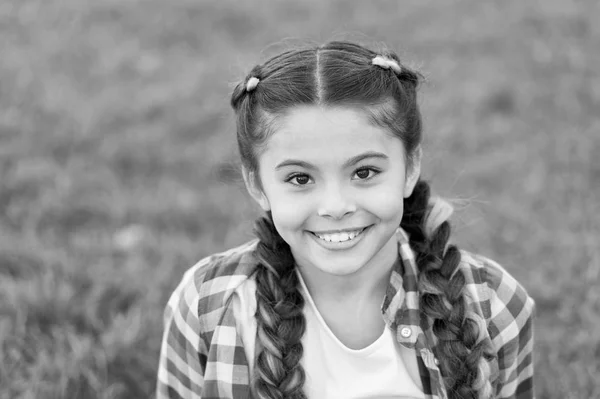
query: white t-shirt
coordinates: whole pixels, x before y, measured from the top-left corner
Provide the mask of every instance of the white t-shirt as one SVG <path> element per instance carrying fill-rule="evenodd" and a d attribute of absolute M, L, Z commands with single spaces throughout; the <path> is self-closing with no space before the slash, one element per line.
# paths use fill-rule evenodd
<path fill-rule="evenodd" d="M 382 334 L 376 341 L 364 348 L 356 350 L 349 348 L 339 341 L 324 321 L 309 293 L 300 273 L 301 292 L 305 299 L 304 313 L 306 318 L 306 331 L 302 338 L 303 352 L 301 363 L 305 371 L 306 377 L 304 391 L 309 399 L 332 398 L 357 399 L 420 399 L 424 398 L 416 357 L 414 350 L 404 347 L 396 341 L 393 331 L 386 325 Z M 250 278 L 236 289 L 236 294 L 233 300 L 234 312 L 252 376 L 256 334 L 256 320 L 254 316 L 256 309 L 256 301 L 255 297 L 256 285 L 254 279 Z"/>

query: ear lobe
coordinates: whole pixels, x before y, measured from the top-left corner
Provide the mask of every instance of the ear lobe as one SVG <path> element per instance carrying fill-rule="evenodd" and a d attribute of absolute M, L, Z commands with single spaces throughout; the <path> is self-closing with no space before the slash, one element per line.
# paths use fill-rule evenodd
<path fill-rule="evenodd" d="M 242 167 L 242 173 L 247 190 L 252 198 L 255 200 L 264 211 L 269 211 L 271 208 L 268 199 L 261 188 L 257 177 L 254 172 L 249 171 L 244 167 Z"/>
<path fill-rule="evenodd" d="M 420 176 L 421 168 L 422 150 L 420 146 L 414 151 L 414 153 L 412 162 L 406 172 L 404 192 L 404 197 L 407 198 L 411 195 L 418 181 Z"/>

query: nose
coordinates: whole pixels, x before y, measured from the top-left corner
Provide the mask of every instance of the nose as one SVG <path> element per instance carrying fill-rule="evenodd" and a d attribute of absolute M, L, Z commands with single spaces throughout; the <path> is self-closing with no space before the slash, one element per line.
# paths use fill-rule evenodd
<path fill-rule="evenodd" d="M 328 217 L 335 219 L 340 219 L 349 214 L 356 212 L 356 204 L 353 198 L 340 187 L 330 186 L 325 189 L 321 197 L 317 212 L 319 216 Z"/>

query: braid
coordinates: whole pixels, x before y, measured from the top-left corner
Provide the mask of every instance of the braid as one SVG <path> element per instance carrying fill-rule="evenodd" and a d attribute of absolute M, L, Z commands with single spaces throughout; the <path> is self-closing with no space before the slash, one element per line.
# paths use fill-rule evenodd
<path fill-rule="evenodd" d="M 425 223 L 430 194 L 429 184 L 419 180 L 411 197 L 405 199 L 404 215 L 401 226 L 409 234 L 411 246 L 416 253 L 416 261 L 419 271 L 420 307 L 424 314 L 433 321 L 432 329 L 438 341 L 436 350 L 445 384 L 451 399 L 488 398 L 492 392 L 489 380 L 490 369 L 484 356 L 485 346 L 482 340 L 478 344 L 478 337 L 482 333 L 475 322 L 469 318 L 463 295 L 466 281 L 462 272 L 455 273 L 462 258 L 457 247 L 453 245 L 447 246 L 450 235 L 450 224 L 446 220 L 428 237 L 425 233 Z"/>
<path fill-rule="evenodd" d="M 257 345 L 257 353 L 253 383 L 253 392 L 257 399 L 305 399 L 302 389 L 305 379 L 305 374 L 300 362 L 303 352 L 301 339 L 306 327 L 306 321 L 303 312 L 304 300 L 298 288 L 299 280 L 294 268 L 294 260 L 289 247 L 276 230 L 269 212 L 268 217 L 260 217 L 255 224 L 255 232 L 259 239 L 256 253 L 260 262 L 256 274 L 257 289 L 256 293 L 257 309 L 256 313 L 258 342 L 262 348 Z"/>

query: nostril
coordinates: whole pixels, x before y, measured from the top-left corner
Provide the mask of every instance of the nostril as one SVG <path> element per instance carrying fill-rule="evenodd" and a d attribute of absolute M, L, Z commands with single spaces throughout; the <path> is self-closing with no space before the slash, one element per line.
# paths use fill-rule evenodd
<path fill-rule="evenodd" d="M 340 219 L 350 214 L 352 214 L 356 211 L 355 207 L 350 208 L 348 207 L 343 207 L 342 209 L 322 208 L 317 211 L 318 216 L 329 217 L 331 217 L 335 219 Z"/>

